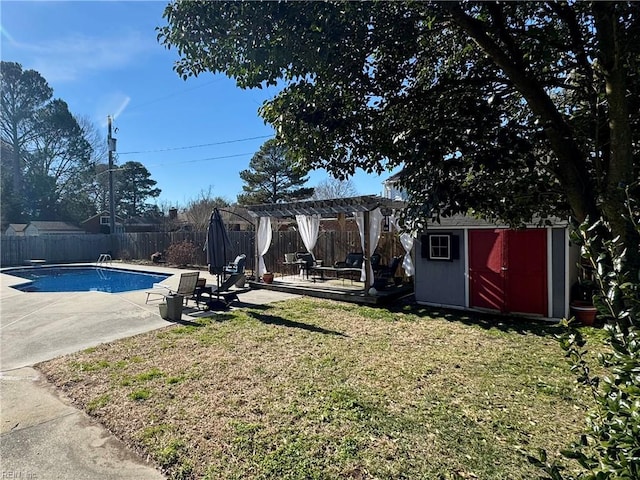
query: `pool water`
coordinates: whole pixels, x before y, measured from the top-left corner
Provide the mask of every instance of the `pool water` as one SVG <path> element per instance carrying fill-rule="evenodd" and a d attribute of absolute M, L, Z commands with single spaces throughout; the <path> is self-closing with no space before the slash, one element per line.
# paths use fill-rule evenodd
<path fill-rule="evenodd" d="M 76 292 L 95 291 L 113 293 L 119 293 L 129 291 L 147 289 L 153 287 L 153 284 L 166 279 L 170 275 L 96 267 L 36 267 L 5 271 L 4 273 L 32 280 L 28 283 L 12 287 L 25 292 Z"/>

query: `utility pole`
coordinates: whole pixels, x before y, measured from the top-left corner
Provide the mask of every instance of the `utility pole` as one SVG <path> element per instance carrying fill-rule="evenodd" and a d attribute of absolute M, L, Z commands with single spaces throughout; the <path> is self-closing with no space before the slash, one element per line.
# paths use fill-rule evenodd
<path fill-rule="evenodd" d="M 115 234 L 115 197 L 113 175 L 114 168 L 113 161 L 113 153 L 116 149 L 116 139 L 112 137 L 112 117 L 108 115 L 108 136 L 107 138 L 108 142 L 109 180 L 109 198 L 110 230 L 110 234 Z"/>

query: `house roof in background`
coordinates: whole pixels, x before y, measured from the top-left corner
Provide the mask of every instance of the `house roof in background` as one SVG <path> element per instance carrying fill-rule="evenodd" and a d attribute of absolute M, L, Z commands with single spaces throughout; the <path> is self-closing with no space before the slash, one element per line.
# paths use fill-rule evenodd
<path fill-rule="evenodd" d="M 396 182 L 400 179 L 403 172 L 402 173 L 402 170 L 392 175 L 385 180 L 384 179 L 383 184 L 391 183 L 395 183 Z"/>
<path fill-rule="evenodd" d="M 8 227 L 8 228 L 12 228 L 17 232 L 21 232 L 25 230 L 28 225 L 29 224 L 15 223 L 10 223 Z"/>
<path fill-rule="evenodd" d="M 107 211 L 102 211 L 82 221 L 81 224 L 83 224 L 92 220 L 96 218 L 97 217 L 106 216 L 110 216 L 110 213 Z M 121 222 L 123 218 L 117 215 L 115 216 L 116 220 L 117 220 Z"/>
<path fill-rule="evenodd" d="M 40 231 L 54 230 L 59 231 L 83 231 L 78 227 L 67 222 L 57 221 L 33 221 L 29 223 L 29 226 L 33 225 Z"/>
<path fill-rule="evenodd" d="M 141 226 L 150 225 L 155 226 L 161 224 L 164 219 L 156 217 L 129 217 L 123 222 L 127 225 L 136 225 Z"/>

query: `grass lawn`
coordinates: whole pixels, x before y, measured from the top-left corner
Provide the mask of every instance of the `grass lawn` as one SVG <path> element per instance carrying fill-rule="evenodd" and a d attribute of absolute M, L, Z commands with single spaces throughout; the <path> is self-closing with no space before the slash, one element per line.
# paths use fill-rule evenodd
<path fill-rule="evenodd" d="M 460 478 L 497 479 L 530 479 L 539 474 L 519 452 L 544 447 L 553 455 L 577 438 L 584 425 L 586 393 L 577 386 L 553 334 L 557 327 L 526 321 L 510 321 L 435 312 L 415 307 L 396 311 L 311 299 L 297 299 L 257 309 L 236 310 L 189 325 L 178 325 L 98 347 L 38 365 L 39 369 L 73 400 L 144 457 L 149 457 L 171 478 L 242 479 L 303 479 L 324 478 L 437 479 Z"/>

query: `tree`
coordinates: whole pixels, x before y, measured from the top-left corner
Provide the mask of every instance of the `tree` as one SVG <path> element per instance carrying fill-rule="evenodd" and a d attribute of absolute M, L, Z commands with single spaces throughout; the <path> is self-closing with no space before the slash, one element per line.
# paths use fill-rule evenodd
<path fill-rule="evenodd" d="M 79 220 L 91 213 L 84 182 L 93 169 L 90 162 L 91 154 L 91 147 L 77 121 L 69 111 L 66 102 L 56 99 L 51 101 L 38 112 L 35 118 L 36 133 L 29 145 L 29 151 L 26 155 L 25 177 L 28 181 L 25 187 L 25 211 L 30 218 Z"/>
<path fill-rule="evenodd" d="M 91 158 L 90 163 L 92 170 L 87 173 L 83 181 L 91 205 L 95 213 L 109 210 L 108 156 L 106 135 L 100 131 L 97 125 L 89 118 L 85 116 L 81 116 L 76 118 L 84 137 L 91 147 Z"/>
<path fill-rule="evenodd" d="M 303 175 L 307 173 L 293 163 L 287 149 L 278 144 L 275 140 L 271 139 L 264 143 L 259 150 L 252 158 L 249 165 L 249 169 L 240 172 L 240 176 L 245 183 L 243 187 L 244 194 L 239 194 L 237 200 L 240 205 L 251 205 L 265 203 L 276 203 L 309 198 L 313 193 L 313 188 L 302 187 L 309 179 Z"/>
<path fill-rule="evenodd" d="M 638 416 L 621 414 L 637 407 L 638 376 L 628 374 L 638 368 L 638 301 L 640 261 L 640 230 L 634 226 L 640 189 L 640 6 L 633 2 L 254 2 L 243 3 L 173 2 L 164 11 L 169 24 L 159 29 L 159 38 L 167 47 L 175 45 L 181 57 L 174 68 L 184 78 L 207 71 L 225 73 L 244 89 L 283 83 L 280 93 L 261 107 L 260 114 L 277 129 L 279 139 L 290 149 L 291 155 L 311 168 L 323 167 L 341 179 L 354 173 L 356 166 L 375 172 L 403 164 L 401 183 L 411 201 L 407 214 L 418 228 L 423 220 L 441 214 L 468 213 L 519 225 L 536 217 L 570 217 L 582 226 L 584 254 L 598 265 L 602 302 L 611 321 L 608 339 L 616 351 L 604 359 L 604 367 L 614 370 L 616 381 L 601 388 L 591 440 L 596 447 L 586 456 L 578 449 L 572 455 L 596 478 L 635 478 L 638 474 Z M 618 445 L 608 441 L 630 432 Z"/>
<path fill-rule="evenodd" d="M 118 170 L 116 177 L 116 191 L 118 214 L 126 218 L 158 213 L 155 205 L 146 203 L 147 198 L 155 198 L 159 196 L 162 190 L 153 187 L 158 183 L 151 178 L 149 171 L 139 162 L 130 161 L 122 165 Z"/>
<path fill-rule="evenodd" d="M 357 196 L 357 191 L 351 179 L 340 180 L 333 177 L 328 177 L 328 178 L 320 182 L 314 189 L 313 199 L 318 200 L 342 198 Z"/>
<path fill-rule="evenodd" d="M 638 5 L 633 3 L 588 3 L 522 2 L 497 4 L 442 2 L 173 2 L 164 10 L 169 25 L 159 29 L 159 37 L 166 46 L 175 46 L 181 56 L 174 69 L 184 78 L 207 71 L 227 73 L 244 89 L 284 83 L 280 93 L 261 107 L 261 115 L 274 126 L 293 157 L 310 168 L 325 168 L 340 179 L 352 174 L 357 167 L 378 172 L 403 164 L 405 175 L 399 180 L 413 200 L 408 213 L 415 218 L 472 211 L 483 216 L 520 224 L 536 216 L 572 215 L 579 221 L 604 215 L 627 244 L 638 245 L 637 235 L 621 215 L 626 186 L 637 196 L 639 119 L 638 71 Z M 637 273 L 639 255 L 630 260 Z"/>
<path fill-rule="evenodd" d="M 198 231 L 206 231 L 208 226 L 211 214 L 214 208 L 222 208 L 229 207 L 229 202 L 221 196 L 213 196 L 211 187 L 206 191 L 202 190 L 197 197 L 188 202 L 184 212 L 188 222 Z"/>
<path fill-rule="evenodd" d="M 43 77 L 37 72 L 33 70 L 23 70 L 19 63 L 1 61 L 0 66 L 1 114 L 0 119 L 2 143 L 7 146 L 3 153 L 9 153 L 9 158 L 2 157 L 3 181 L 2 187 L 3 195 L 3 210 L 12 205 L 14 211 L 9 213 L 3 212 L 12 220 L 19 220 L 22 216 L 21 202 L 24 198 L 24 165 L 26 153 L 26 146 L 35 137 L 37 130 L 36 117 L 38 112 L 50 101 L 53 92 Z"/>
<path fill-rule="evenodd" d="M 3 146 L 2 165 L 2 191 L 3 219 L 11 221 L 34 219 L 80 220 L 93 213 L 86 187 L 92 167 L 90 162 L 92 147 L 75 117 L 71 114 L 66 103 L 59 99 L 52 99 L 52 89 L 38 72 L 31 70 L 23 70 L 19 64 L 12 62 L 1 62 L 2 82 L 2 106 L 1 129 Z"/>

